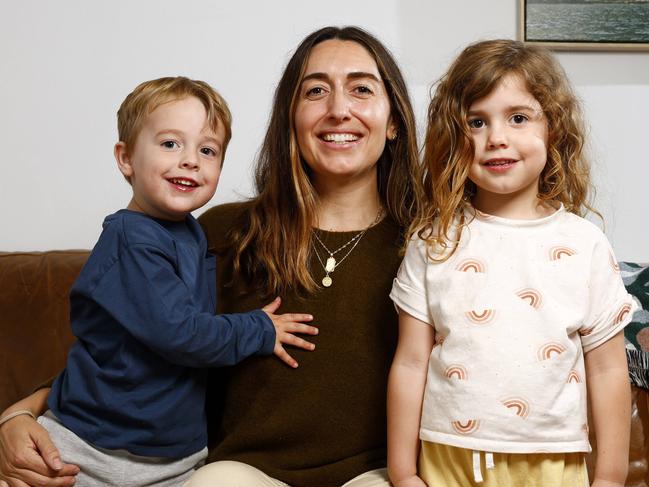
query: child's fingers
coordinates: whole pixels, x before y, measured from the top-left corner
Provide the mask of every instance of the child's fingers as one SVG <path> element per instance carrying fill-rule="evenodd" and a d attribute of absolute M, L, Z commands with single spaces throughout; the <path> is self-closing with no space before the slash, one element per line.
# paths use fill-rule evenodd
<path fill-rule="evenodd" d="M 319 333 L 319 329 L 316 327 L 296 322 L 290 323 L 285 323 L 283 327 L 285 332 L 306 334 L 311 335 L 316 335 Z"/>
<path fill-rule="evenodd" d="M 286 322 L 290 321 L 295 322 L 308 322 L 313 320 L 313 316 L 309 314 L 288 313 L 280 315 L 281 320 Z"/>
<path fill-rule="evenodd" d="M 286 344 L 300 348 L 308 350 L 314 350 L 316 345 L 306 340 L 296 336 L 290 333 L 283 333 L 278 335 L 278 339 L 281 343 Z"/>
<path fill-rule="evenodd" d="M 262 308 L 261 309 L 267 313 L 275 313 L 280 306 L 281 304 L 281 299 L 280 297 L 276 297 L 275 299 Z"/>
<path fill-rule="evenodd" d="M 274 351 L 275 355 L 284 362 L 288 365 L 293 368 L 297 368 L 298 364 L 286 351 L 280 344 L 276 344 Z"/>

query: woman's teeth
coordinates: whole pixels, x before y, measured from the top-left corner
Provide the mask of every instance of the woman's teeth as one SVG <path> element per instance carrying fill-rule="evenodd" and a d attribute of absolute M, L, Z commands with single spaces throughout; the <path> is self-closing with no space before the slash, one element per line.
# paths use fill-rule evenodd
<path fill-rule="evenodd" d="M 359 136 L 353 134 L 347 133 L 329 133 L 322 136 L 323 140 L 328 141 L 326 142 L 343 143 L 352 142 L 358 140 Z"/>

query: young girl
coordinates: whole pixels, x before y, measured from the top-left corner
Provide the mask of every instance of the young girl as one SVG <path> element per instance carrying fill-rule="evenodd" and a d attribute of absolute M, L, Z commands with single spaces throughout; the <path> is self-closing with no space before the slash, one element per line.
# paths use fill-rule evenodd
<path fill-rule="evenodd" d="M 588 486 L 584 456 L 589 451 L 586 394 L 587 384 L 599 448 L 593 486 L 623 486 L 627 474 L 630 413 L 630 392 L 622 331 L 636 306 L 624 287 L 610 245 L 599 229 L 581 217 L 588 207 L 589 169 L 583 154 L 584 136 L 578 103 L 560 66 L 547 50 L 508 40 L 476 42 L 464 50 L 441 81 L 430 105 L 424 157 L 425 191 L 419 213 L 410 230 L 411 241 L 390 295 L 399 309 L 400 341 L 390 373 L 388 399 L 388 470 L 394 486 Z"/>

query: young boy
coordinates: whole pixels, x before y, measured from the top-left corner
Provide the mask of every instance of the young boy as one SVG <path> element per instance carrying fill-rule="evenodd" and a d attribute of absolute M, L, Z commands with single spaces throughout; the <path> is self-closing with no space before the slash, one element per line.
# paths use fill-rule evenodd
<path fill-rule="evenodd" d="M 295 332 L 315 334 L 317 330 L 300 322 L 312 320 L 310 315 L 275 315 L 279 298 L 263 309 L 240 314 L 215 315 L 215 259 L 207 253 L 206 238 L 190 212 L 206 204 L 215 193 L 224 154 L 231 135 L 231 115 L 224 100 L 206 83 L 178 77 L 143 82 L 124 100 L 118 112 L 119 141 L 114 150 L 119 169 L 132 187 L 133 195 L 128 207 L 105 218 L 102 234 L 71 291 L 71 325 L 78 340 L 70 351 L 66 368 L 53 384 L 48 403 L 50 410 L 39 419 L 61 451 L 62 459 L 81 466 L 77 486 L 181 485 L 205 459 L 207 439 L 204 406 L 206 367 L 232 365 L 251 355 L 275 353 L 291 366 L 298 366 L 280 344 L 290 343 L 312 351 L 313 345 L 291 334 Z"/>

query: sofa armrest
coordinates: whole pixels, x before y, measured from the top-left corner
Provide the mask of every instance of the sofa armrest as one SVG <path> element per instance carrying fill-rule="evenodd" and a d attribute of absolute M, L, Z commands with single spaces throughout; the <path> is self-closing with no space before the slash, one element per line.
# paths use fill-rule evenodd
<path fill-rule="evenodd" d="M 87 250 L 73 251 L 23 252 L 0 252 L 0 358 L 0 411 L 31 392 L 37 385 L 56 374 L 64 367 L 68 350 L 74 339 L 69 326 L 69 290 L 89 255 Z"/>

